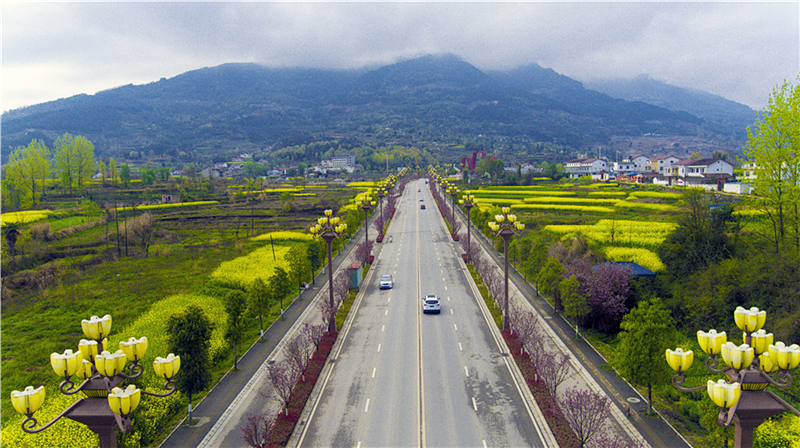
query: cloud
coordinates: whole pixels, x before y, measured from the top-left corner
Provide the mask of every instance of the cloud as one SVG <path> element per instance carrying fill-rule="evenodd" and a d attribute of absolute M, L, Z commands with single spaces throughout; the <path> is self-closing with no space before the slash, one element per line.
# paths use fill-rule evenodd
<path fill-rule="evenodd" d="M 301 66 L 327 68 L 372 67 L 431 53 L 453 53 L 482 69 L 507 69 L 534 62 L 576 79 L 634 77 L 642 73 L 677 86 L 698 88 L 755 107 L 764 107 L 773 87 L 784 79 L 794 80 L 800 71 L 800 8 L 797 3 L 675 3 L 671 2 L 619 3 L 557 3 L 529 2 L 499 3 L 360 3 L 229 3 L 90 3 L 2 3 L 3 70 L 3 110 L 132 83 L 139 84 L 177 75 L 189 70 L 231 62 L 256 62 L 275 67 Z"/>

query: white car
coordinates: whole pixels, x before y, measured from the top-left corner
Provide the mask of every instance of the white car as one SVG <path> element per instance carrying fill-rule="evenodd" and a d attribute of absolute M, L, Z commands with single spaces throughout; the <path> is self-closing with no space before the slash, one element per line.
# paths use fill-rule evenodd
<path fill-rule="evenodd" d="M 438 297 L 434 295 L 428 295 L 422 298 L 423 314 L 434 313 L 439 314 L 441 310 L 440 306 L 440 302 Z"/>
<path fill-rule="evenodd" d="M 393 287 L 393 279 L 391 275 L 385 274 L 387 275 L 381 275 L 379 282 L 379 288 L 382 289 L 392 289 Z"/>

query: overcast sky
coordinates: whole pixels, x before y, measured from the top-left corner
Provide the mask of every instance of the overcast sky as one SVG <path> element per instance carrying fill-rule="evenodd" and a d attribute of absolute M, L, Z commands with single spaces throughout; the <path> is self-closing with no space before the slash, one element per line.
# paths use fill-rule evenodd
<path fill-rule="evenodd" d="M 578 2 L 453 3 L 435 2 L 411 3 L 109 3 L 17 3 L 2 1 L 2 111 L 128 84 L 145 84 L 192 70 L 232 62 L 254 62 L 277 67 L 351 68 L 382 65 L 431 53 L 452 53 L 483 70 L 512 68 L 532 62 L 578 80 L 634 77 L 643 74 L 675 86 L 697 88 L 759 109 L 765 107 L 773 88 L 787 78 L 796 85 L 800 67 L 800 9 L 798 2 L 612 3 Z"/>

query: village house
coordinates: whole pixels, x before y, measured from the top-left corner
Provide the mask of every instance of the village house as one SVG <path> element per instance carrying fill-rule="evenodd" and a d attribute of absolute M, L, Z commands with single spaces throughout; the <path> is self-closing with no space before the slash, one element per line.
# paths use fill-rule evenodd
<path fill-rule="evenodd" d="M 575 159 L 571 160 L 565 164 L 565 170 L 569 178 L 576 178 L 584 176 L 593 176 L 602 174 L 609 169 L 609 164 L 605 159 L 597 158 L 584 158 L 580 159 Z"/>
<path fill-rule="evenodd" d="M 666 174 L 668 170 L 672 168 L 672 164 L 682 160 L 676 156 L 672 155 L 658 155 L 660 156 L 655 156 L 649 159 L 649 170 L 656 173 L 664 175 Z"/>

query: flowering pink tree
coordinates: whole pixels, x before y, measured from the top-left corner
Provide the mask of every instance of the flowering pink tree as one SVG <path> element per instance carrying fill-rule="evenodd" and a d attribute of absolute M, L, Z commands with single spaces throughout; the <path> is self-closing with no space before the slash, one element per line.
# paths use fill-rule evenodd
<path fill-rule="evenodd" d="M 613 333 L 618 331 L 623 317 L 628 311 L 625 304 L 628 296 L 631 274 L 629 268 L 611 263 L 606 263 L 597 267 L 588 278 L 583 281 L 582 285 L 587 302 L 590 309 L 590 318 L 594 327 L 605 333 Z"/>
<path fill-rule="evenodd" d="M 286 347 L 286 352 L 287 360 L 294 365 L 297 370 L 301 372 L 302 381 L 305 382 L 304 374 L 313 352 L 312 348 L 313 346 L 308 339 L 308 335 L 304 332 L 300 331 L 292 338 L 290 340 Z"/>
<path fill-rule="evenodd" d="M 351 285 L 350 275 L 346 272 L 340 272 L 335 278 L 332 286 L 334 303 L 331 305 L 328 300 L 323 300 L 319 301 L 317 306 L 320 311 L 324 323 L 329 323 L 333 318 L 349 292 Z"/>
<path fill-rule="evenodd" d="M 308 322 L 305 322 L 302 330 L 306 335 L 310 343 L 313 344 L 315 353 L 317 351 L 327 329 L 327 325 L 323 324 L 312 324 Z"/>
<path fill-rule="evenodd" d="M 286 360 L 283 360 L 267 366 L 267 373 L 279 399 L 285 408 L 285 415 L 288 415 L 288 407 L 290 403 L 294 387 L 302 372 L 296 368 L 295 364 Z"/>
<path fill-rule="evenodd" d="M 360 261 L 367 260 L 368 255 L 371 254 L 374 243 L 372 239 L 367 242 L 362 241 L 358 244 L 355 249 L 355 259 Z"/>
<path fill-rule="evenodd" d="M 561 353 L 550 351 L 545 351 L 541 356 L 538 364 L 536 368 L 540 375 L 544 379 L 547 389 L 552 397 L 556 397 L 556 393 L 558 386 L 566 380 L 570 375 L 569 357 Z"/>
<path fill-rule="evenodd" d="M 610 403 L 608 398 L 599 392 L 572 388 L 567 390 L 558 398 L 559 406 L 563 415 L 578 438 L 581 447 L 585 447 L 590 440 L 597 435 L 602 433 L 604 428 L 606 419 L 610 416 Z"/>
<path fill-rule="evenodd" d="M 521 345 L 521 350 L 523 354 L 532 339 L 542 339 L 542 335 L 540 333 L 538 318 L 532 311 L 515 306 L 512 313 L 511 320 L 511 328 Z"/>
<path fill-rule="evenodd" d="M 264 413 L 260 414 L 251 414 L 247 416 L 247 421 L 244 426 L 238 425 L 243 434 L 243 439 L 248 446 L 254 448 L 266 448 L 268 445 L 268 438 L 273 424 L 277 415 L 273 413 Z"/>

